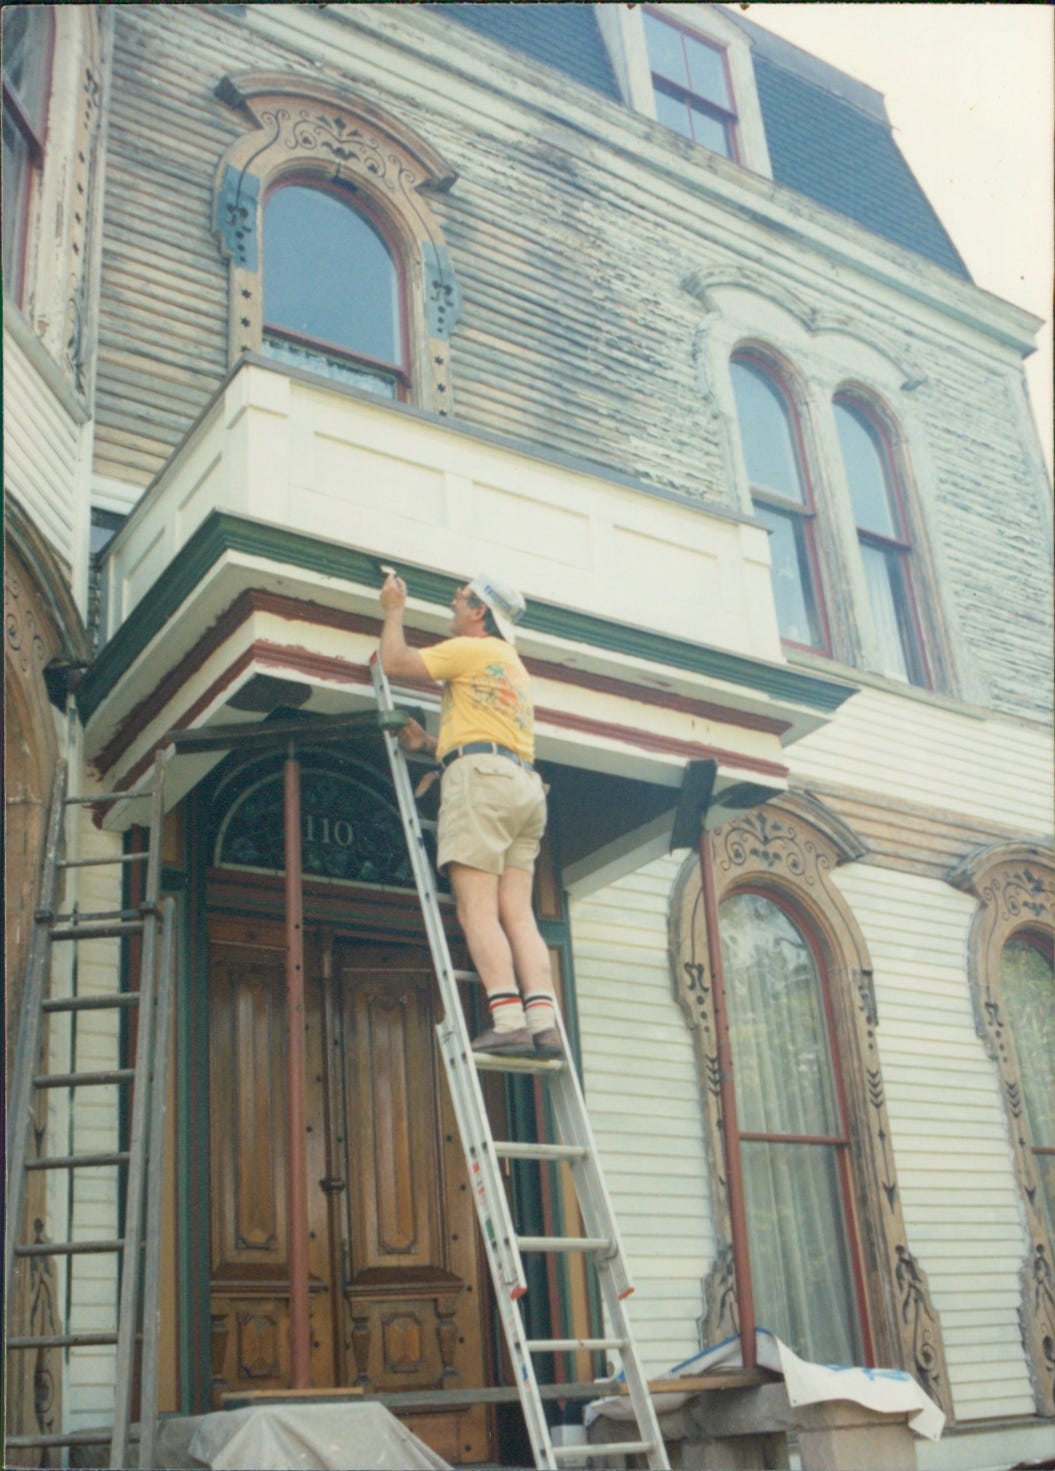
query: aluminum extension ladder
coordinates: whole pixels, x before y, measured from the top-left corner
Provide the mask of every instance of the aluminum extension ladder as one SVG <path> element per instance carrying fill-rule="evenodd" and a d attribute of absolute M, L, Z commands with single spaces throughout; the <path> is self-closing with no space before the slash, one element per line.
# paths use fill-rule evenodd
<path fill-rule="evenodd" d="M 436 1029 L 465 1155 L 486 1253 L 536 1467 L 557 1468 L 563 1460 L 582 1459 L 583 1446 L 553 1446 L 531 1356 L 544 1353 L 595 1350 L 619 1353 L 638 1433 L 635 1438 L 597 1448 L 603 1458 L 642 1454 L 653 1471 L 667 1471 L 669 1464 L 648 1386 L 636 1350 L 624 1301 L 633 1291 L 582 1094 L 559 1011 L 556 1020 L 568 1060 L 509 1058 L 472 1052 L 458 992 L 458 982 L 480 981 L 476 973 L 453 969 L 441 912 L 441 899 L 426 847 L 407 762 L 394 729 L 386 727 L 383 734 L 443 1006 L 443 1017 Z M 517 1302 L 527 1291 L 522 1252 L 584 1252 L 595 1264 L 611 1338 L 528 1339 Z M 503 1159 L 569 1162 L 586 1234 L 581 1237 L 533 1237 L 516 1235 L 498 1161 Z M 546 1084 L 562 1140 L 559 1144 L 493 1140 L 478 1076 L 481 1071 L 537 1074 Z M 394 711 L 392 689 L 375 654 L 371 673 L 380 711 Z"/>
<path fill-rule="evenodd" d="M 156 1446 L 158 1357 L 158 1302 L 163 1175 L 162 1162 L 173 985 L 175 920 L 173 900 L 160 901 L 163 783 L 167 751 L 157 756 L 150 784 L 142 790 L 88 796 L 68 795 L 65 762 L 56 773 L 45 843 L 41 898 L 31 943 L 12 1081 L 7 1147 L 7 1230 L 5 1240 L 5 1302 L 12 1305 L 18 1274 L 30 1258 L 65 1258 L 72 1273 L 75 1257 L 92 1254 L 115 1255 L 120 1269 L 111 1330 L 8 1336 L 9 1372 L 28 1371 L 23 1356 L 43 1349 L 103 1345 L 115 1346 L 115 1400 L 113 1426 L 102 1430 L 10 1435 L 5 1442 L 7 1449 L 109 1444 L 109 1467 L 129 1467 L 134 1385 L 139 1387 L 139 1466 L 153 1466 Z M 107 1166 L 126 1170 L 116 1237 L 102 1240 L 29 1240 L 22 1220 L 30 1171 L 65 1171 L 71 1190 L 77 1169 Z M 106 1153 L 67 1153 L 45 1137 L 40 1156 L 32 1150 L 33 1104 L 48 1090 L 109 1089 L 120 1099 L 129 1085 L 133 1088 L 128 1148 Z M 50 1072 L 43 1051 L 46 1016 L 133 1008 L 139 1013 L 135 1067 L 91 1071 L 77 1070 L 75 1056 L 69 1057 L 70 1072 Z M 50 995 L 54 946 L 93 940 L 136 936 L 141 941 L 138 989 L 80 996 Z M 149 837 L 146 851 L 109 858 L 64 859 L 65 818 L 70 808 L 113 804 L 126 800 L 149 802 Z M 105 912 L 59 912 L 63 874 L 69 870 L 108 864 L 143 868 L 142 902 L 134 908 Z"/>

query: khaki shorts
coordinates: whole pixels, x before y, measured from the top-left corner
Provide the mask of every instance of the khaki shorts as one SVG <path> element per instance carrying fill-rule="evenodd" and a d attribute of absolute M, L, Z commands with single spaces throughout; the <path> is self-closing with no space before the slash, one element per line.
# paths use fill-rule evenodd
<path fill-rule="evenodd" d="M 506 757 L 487 753 L 460 756 L 443 772 L 438 830 L 437 867 L 455 862 L 499 876 L 508 866 L 533 872 L 546 822 L 546 798 L 541 778 Z"/>

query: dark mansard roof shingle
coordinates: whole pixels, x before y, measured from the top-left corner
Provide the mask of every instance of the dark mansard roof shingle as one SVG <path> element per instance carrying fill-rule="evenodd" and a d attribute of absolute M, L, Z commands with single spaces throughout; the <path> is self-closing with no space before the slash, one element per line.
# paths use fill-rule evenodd
<path fill-rule="evenodd" d="M 729 11 L 752 41 L 756 82 L 774 180 L 962 278 L 970 279 L 964 263 L 897 146 L 879 93 Z M 422 6 L 525 55 L 618 102 L 621 96 L 590 4 L 453 3 Z"/>

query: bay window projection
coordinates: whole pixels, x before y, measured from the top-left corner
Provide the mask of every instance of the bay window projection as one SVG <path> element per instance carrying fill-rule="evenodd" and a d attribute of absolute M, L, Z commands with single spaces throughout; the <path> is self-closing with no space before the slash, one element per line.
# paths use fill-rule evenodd
<path fill-rule="evenodd" d="M 52 62 L 54 21 L 50 6 L 12 5 L 4 8 L 2 28 L 3 53 L 2 186 L 4 294 L 21 307 L 25 295 L 30 219 L 43 163 Z"/>

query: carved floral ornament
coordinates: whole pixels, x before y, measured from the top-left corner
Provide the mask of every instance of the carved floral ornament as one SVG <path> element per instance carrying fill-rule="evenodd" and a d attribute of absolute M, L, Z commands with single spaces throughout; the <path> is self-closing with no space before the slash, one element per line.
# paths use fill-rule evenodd
<path fill-rule="evenodd" d="M 215 182 L 214 229 L 223 254 L 230 259 L 230 350 L 232 363 L 262 347 L 262 302 L 260 246 L 263 207 L 269 187 L 292 176 L 342 184 L 383 220 L 395 238 L 405 271 L 415 400 L 441 413 L 448 408 L 447 340 L 460 311 L 460 292 L 429 195 L 447 192 L 457 176 L 440 154 L 397 118 L 376 105 L 312 78 L 257 72 L 224 77 L 215 94 L 249 120 L 253 127 L 233 143 L 218 164 Z"/>
<path fill-rule="evenodd" d="M 1055 854 L 1048 848 L 1025 842 L 977 850 L 949 873 L 949 881 L 980 900 L 968 941 L 968 978 L 976 1029 L 997 1069 L 1028 1237 L 1027 1251 L 1020 1269 L 1019 1321 L 1038 1414 L 1055 1416 L 1055 1249 L 1039 1197 L 1040 1186 L 1024 1116 L 1022 1083 L 1012 1035 L 1007 1022 L 1001 984 L 1001 956 L 1009 941 L 1021 937 L 1051 942 L 1055 936 Z"/>
<path fill-rule="evenodd" d="M 838 865 L 861 857 L 866 850 L 853 831 L 819 802 L 804 794 L 790 794 L 716 828 L 712 835 L 717 902 L 741 890 L 765 891 L 789 906 L 820 943 L 831 990 L 836 1035 L 850 1115 L 852 1173 L 877 1362 L 911 1371 L 925 1390 L 951 1415 L 951 1398 L 940 1327 L 925 1274 L 910 1249 L 902 1213 L 876 1037 L 878 1021 L 869 954 L 862 935 L 832 876 Z M 714 1193 L 715 1260 L 703 1287 L 704 1310 L 699 1322 L 701 1344 L 713 1343 L 739 1330 L 721 1123 L 716 1024 L 698 858 L 694 853 L 686 860 L 673 892 L 670 919 L 670 951 L 675 993 L 693 1033 L 705 1120 L 705 1138 Z"/>

